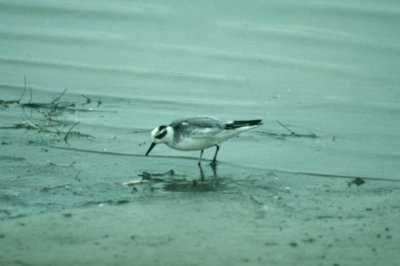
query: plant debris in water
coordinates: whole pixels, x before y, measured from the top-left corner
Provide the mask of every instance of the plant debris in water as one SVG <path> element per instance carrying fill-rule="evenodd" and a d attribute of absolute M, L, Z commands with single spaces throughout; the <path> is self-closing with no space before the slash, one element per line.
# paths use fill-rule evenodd
<path fill-rule="evenodd" d="M 49 103 L 37 102 L 33 102 L 33 92 L 31 87 L 29 87 L 30 96 L 28 102 L 22 102 L 28 90 L 27 81 L 25 76 L 24 81 L 24 89 L 19 99 L 15 100 L 0 100 L 0 107 L 3 109 L 9 108 L 12 104 L 20 107 L 24 110 L 27 108 L 36 110 L 42 117 L 38 119 L 32 117 L 28 118 L 24 111 L 23 115 L 24 119 L 22 122 L 17 122 L 11 125 L 1 126 L 0 129 L 20 129 L 35 130 L 40 133 L 48 133 L 57 136 L 63 136 L 63 140 L 68 144 L 68 140 L 70 136 L 85 137 L 92 137 L 94 136 L 77 131 L 73 131 L 73 128 L 79 124 L 79 120 L 75 122 L 57 119 L 65 113 L 65 111 L 73 112 L 78 111 L 93 111 L 93 108 L 76 108 L 77 104 L 78 103 L 66 101 L 61 101 L 67 90 L 66 88 L 62 93 Z M 85 105 L 91 102 L 91 99 L 85 96 L 86 102 L 81 105 Z M 59 127 L 70 127 L 66 129 L 59 129 Z M 100 106 L 101 102 L 97 102 L 97 106 Z"/>
<path fill-rule="evenodd" d="M 122 183 L 123 186 L 130 187 L 135 191 L 142 189 L 148 188 L 152 191 L 157 190 L 161 190 L 177 192 L 199 192 L 214 191 L 218 189 L 223 185 L 226 184 L 226 180 L 216 177 L 211 178 L 207 179 L 203 178 L 199 178 L 193 179 L 189 178 L 185 175 L 178 175 L 174 170 L 170 170 L 162 173 L 153 173 L 144 171 L 139 175 L 140 179 L 132 180 Z"/>
<path fill-rule="evenodd" d="M 357 178 L 354 178 L 350 181 L 347 182 L 349 187 L 353 185 L 356 185 L 357 187 L 363 185 L 365 182 L 365 180 L 359 177 L 355 177 Z"/>

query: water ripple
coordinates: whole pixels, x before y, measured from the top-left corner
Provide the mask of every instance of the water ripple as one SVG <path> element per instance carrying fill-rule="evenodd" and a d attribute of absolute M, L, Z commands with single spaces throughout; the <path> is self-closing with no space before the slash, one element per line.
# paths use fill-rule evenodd
<path fill-rule="evenodd" d="M 158 5 L 131 3 L 119 3 L 115 2 L 112 6 L 105 2 L 103 3 L 99 1 L 68 1 L 64 2 L 54 1 L 39 1 L 31 2 L 22 1 L 18 3 L 18 1 L 14 1 L 11 3 L 0 3 L 0 9 L 3 12 L 18 14 L 26 16 L 27 13 L 33 16 L 41 15 L 58 17 L 79 18 L 86 19 L 90 18 L 95 19 L 102 19 L 113 20 L 117 19 L 122 20 L 131 20 L 137 18 L 145 19 L 146 17 L 149 18 L 147 22 L 155 21 L 163 15 L 170 15 L 172 11 L 162 6 Z"/>
<path fill-rule="evenodd" d="M 240 83 L 248 81 L 245 77 L 228 76 L 195 72 L 172 72 L 145 69 L 124 67 L 108 66 L 94 65 L 90 64 L 62 62 L 30 59 L 12 58 L 0 57 L 0 63 L 16 66 L 20 65 L 23 66 L 32 66 L 46 68 L 53 68 L 66 69 L 78 71 L 86 71 L 94 72 L 98 74 L 106 73 L 108 74 L 131 75 L 143 78 L 187 81 L 227 83 Z"/>

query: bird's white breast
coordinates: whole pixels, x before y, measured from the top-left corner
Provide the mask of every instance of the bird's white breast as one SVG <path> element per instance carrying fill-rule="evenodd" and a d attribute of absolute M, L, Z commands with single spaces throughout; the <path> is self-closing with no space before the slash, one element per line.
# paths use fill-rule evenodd
<path fill-rule="evenodd" d="M 205 139 L 184 138 L 179 141 L 180 142 L 170 144 L 166 144 L 172 148 L 179 150 L 187 151 L 194 150 L 199 150 L 208 148 L 215 145 L 219 143 L 219 141 L 215 139 L 211 138 Z"/>

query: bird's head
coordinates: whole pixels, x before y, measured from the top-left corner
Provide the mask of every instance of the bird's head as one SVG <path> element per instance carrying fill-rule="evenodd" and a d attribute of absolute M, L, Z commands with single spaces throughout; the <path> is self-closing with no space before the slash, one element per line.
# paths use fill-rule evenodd
<path fill-rule="evenodd" d="M 152 142 L 150 146 L 145 155 L 147 156 L 155 146 L 156 144 L 161 143 L 165 143 L 169 142 L 172 138 L 172 128 L 168 126 L 162 125 L 157 127 L 152 130 L 151 135 Z"/>

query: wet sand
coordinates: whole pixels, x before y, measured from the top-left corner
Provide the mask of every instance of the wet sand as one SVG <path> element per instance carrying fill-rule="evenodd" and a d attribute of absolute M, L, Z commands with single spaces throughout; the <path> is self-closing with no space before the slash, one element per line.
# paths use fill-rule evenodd
<path fill-rule="evenodd" d="M 384 192 L 366 188 L 362 191 L 343 189 L 343 185 L 333 181 L 317 183 L 324 186 L 324 192 L 314 186 L 297 187 L 289 193 L 278 186 L 284 182 L 289 185 L 288 179 L 282 178 L 269 188 L 258 188 L 255 196 L 244 193 L 222 191 L 203 193 L 155 193 L 137 198 L 131 202 L 120 206 L 102 205 L 84 208 L 70 209 L 2 222 L 2 265 L 214 265 L 396 265 L 398 261 L 398 209 L 397 192 L 387 193 L 386 185 L 381 188 Z M 302 181 L 310 181 L 302 177 Z"/>
<path fill-rule="evenodd" d="M 0 1 L 0 73 L 0 265 L 354 265 L 399 265 L 400 128 L 397 121 L 400 108 L 398 64 L 400 57 L 397 25 L 400 21 L 399 5 L 391 1 L 376 2 L 278 1 L 258 1 L 243 3 L 204 1 L 196 3 L 153 1 L 146 3 L 117 1 Z M 215 116 L 224 119 L 264 119 L 265 125 L 228 141 L 221 146 L 218 166 L 215 172 L 208 164 L 214 149 L 205 151 L 202 172 L 197 166 L 198 152 L 180 152 L 159 144 L 148 158 L 144 156 L 150 142 L 150 129 L 178 118 L 205 115 Z"/>

